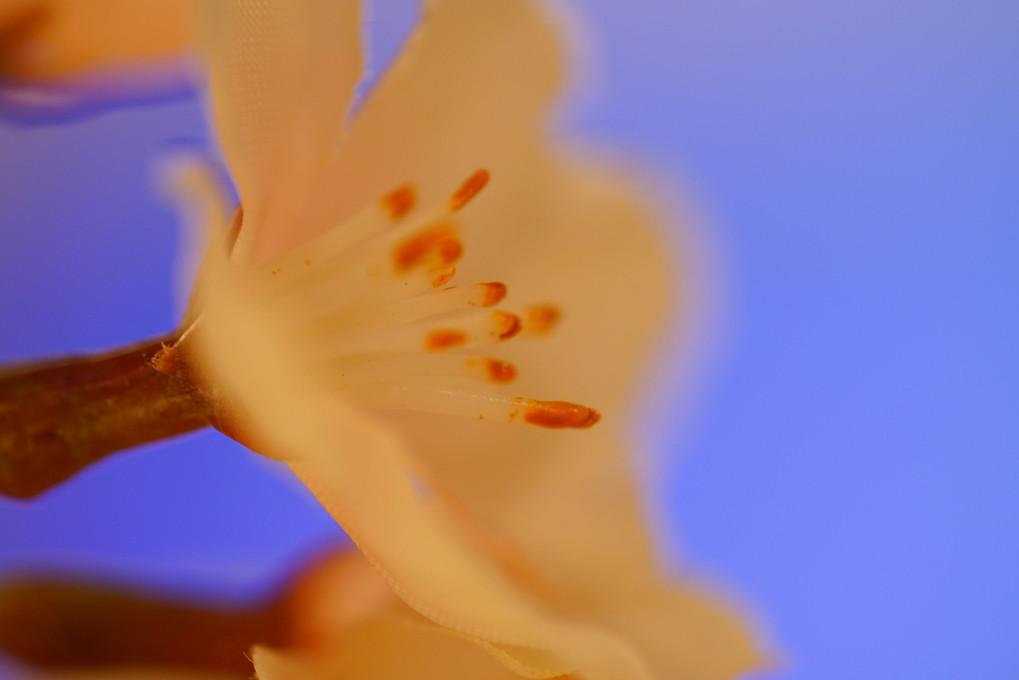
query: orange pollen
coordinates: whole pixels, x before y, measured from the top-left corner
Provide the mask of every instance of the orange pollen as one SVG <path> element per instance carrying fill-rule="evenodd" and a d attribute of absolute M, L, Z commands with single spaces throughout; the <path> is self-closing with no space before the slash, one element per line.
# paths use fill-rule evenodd
<path fill-rule="evenodd" d="M 559 308 L 554 305 L 548 304 L 536 305 L 527 310 L 526 316 L 528 330 L 542 334 L 547 334 L 556 326 L 561 316 Z"/>
<path fill-rule="evenodd" d="M 507 288 L 505 284 L 500 282 L 491 282 L 483 285 L 487 286 L 486 287 L 482 303 L 482 307 L 490 307 L 499 303 L 507 295 Z"/>
<path fill-rule="evenodd" d="M 392 253 L 394 266 L 399 271 L 406 271 L 422 263 L 433 250 L 440 247 L 443 242 L 455 237 L 455 231 L 452 225 L 444 223 L 440 223 L 415 234 L 396 245 Z"/>
<path fill-rule="evenodd" d="M 438 248 L 440 259 L 442 265 L 449 265 L 458 261 L 461 257 L 463 253 L 463 244 L 458 238 L 454 237 L 438 243 Z"/>
<path fill-rule="evenodd" d="M 457 212 L 467 205 L 487 184 L 490 178 L 490 174 L 488 170 L 484 169 L 479 169 L 468 178 L 452 196 L 450 199 L 450 208 L 452 212 Z"/>
<path fill-rule="evenodd" d="M 445 285 L 452 280 L 456 273 L 456 266 L 448 268 L 448 270 L 438 275 L 432 282 L 432 288 L 439 288 Z"/>
<path fill-rule="evenodd" d="M 467 336 L 464 332 L 457 330 L 437 330 L 431 332 L 426 336 L 425 343 L 425 349 L 428 351 L 440 351 L 464 344 L 467 340 Z"/>
<path fill-rule="evenodd" d="M 525 422 L 546 428 L 559 429 L 565 428 L 582 429 L 591 427 L 599 421 L 601 416 L 596 410 L 580 405 L 567 402 L 555 401 L 538 401 L 530 403 L 524 415 Z"/>
<path fill-rule="evenodd" d="M 495 383 L 507 383 L 513 381 L 517 375 L 517 371 L 514 365 L 508 362 L 492 359 L 487 359 L 485 364 L 489 381 Z"/>
<path fill-rule="evenodd" d="M 416 195 L 413 187 L 409 185 L 404 185 L 392 191 L 381 199 L 381 205 L 389 214 L 392 219 L 396 220 L 401 218 L 405 215 L 414 207 L 416 200 Z"/>
<path fill-rule="evenodd" d="M 493 314 L 497 327 L 497 333 L 500 340 L 507 340 L 518 334 L 522 328 L 522 323 L 520 319 L 517 315 L 506 312 L 498 311 Z"/>

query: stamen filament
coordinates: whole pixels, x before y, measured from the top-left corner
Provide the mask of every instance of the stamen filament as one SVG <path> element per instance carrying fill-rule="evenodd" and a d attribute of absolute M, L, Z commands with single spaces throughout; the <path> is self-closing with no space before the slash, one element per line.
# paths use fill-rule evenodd
<path fill-rule="evenodd" d="M 420 384 L 383 384 L 359 385 L 341 392 L 362 406 L 391 410 L 409 410 L 472 418 L 497 422 L 530 424 L 553 429 L 584 429 L 592 426 L 600 420 L 600 413 L 588 407 L 567 402 L 543 401 L 497 394 L 456 389 L 440 386 Z"/>
<path fill-rule="evenodd" d="M 520 318 L 511 313 L 500 311 L 471 310 L 438 321 L 414 323 L 409 325 L 336 333 L 322 333 L 322 326 L 300 331 L 298 339 L 307 347 L 303 353 L 313 364 L 328 358 L 367 354 L 381 354 L 422 351 L 437 352 L 453 349 L 467 349 L 491 345 L 510 339 L 519 332 L 521 325 Z"/>
<path fill-rule="evenodd" d="M 355 358 L 342 358 L 318 367 L 326 383 L 339 387 L 347 387 L 359 384 L 376 383 L 402 383 L 407 381 L 456 380 L 482 381 L 494 384 L 505 384 L 515 379 L 517 371 L 513 364 L 501 360 L 484 357 L 467 357 L 449 353 L 425 355 L 414 353 L 388 356 L 359 361 Z"/>

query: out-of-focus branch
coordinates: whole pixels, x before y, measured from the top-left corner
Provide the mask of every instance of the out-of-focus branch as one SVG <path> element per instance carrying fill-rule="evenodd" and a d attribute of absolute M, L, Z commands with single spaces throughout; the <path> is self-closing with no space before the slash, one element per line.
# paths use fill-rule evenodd
<path fill-rule="evenodd" d="M 209 425 L 214 412 L 207 396 L 184 371 L 159 371 L 152 361 L 174 338 L 170 335 L 101 355 L 74 357 L 9 368 L 0 374 L 0 494 L 22 498 L 31 497 L 68 478 L 85 467 L 116 451 L 182 434 Z"/>
<path fill-rule="evenodd" d="M 253 670 L 247 655 L 254 644 L 286 647 L 292 643 L 292 623 L 286 612 L 287 600 L 277 596 L 266 602 L 232 608 L 190 603 L 158 595 L 118 590 L 97 584 L 36 580 L 9 583 L 0 588 L 0 650 L 38 669 L 77 670 L 122 667 L 172 668 L 181 670 L 225 672 L 248 678 Z"/>

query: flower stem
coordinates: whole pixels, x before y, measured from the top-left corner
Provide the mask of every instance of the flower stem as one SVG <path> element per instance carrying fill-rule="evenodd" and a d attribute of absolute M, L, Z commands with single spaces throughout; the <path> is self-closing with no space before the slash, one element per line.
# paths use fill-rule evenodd
<path fill-rule="evenodd" d="M 15 366 L 0 373 L 0 494 L 22 498 L 31 497 L 74 475 L 78 471 L 116 451 L 182 434 L 208 425 L 213 411 L 204 392 L 183 374 L 156 371 L 152 359 L 175 339 L 169 335 L 107 353 Z"/>

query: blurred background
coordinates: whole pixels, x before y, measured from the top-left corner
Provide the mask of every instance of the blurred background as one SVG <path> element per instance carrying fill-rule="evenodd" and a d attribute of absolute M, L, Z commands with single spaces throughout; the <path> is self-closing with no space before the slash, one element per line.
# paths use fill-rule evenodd
<path fill-rule="evenodd" d="M 719 584 L 754 610 L 786 664 L 773 678 L 1019 678 L 1019 39 L 1019 3 L 1005 1 L 727 0 L 585 0 L 575 3 L 597 37 L 599 78 L 572 126 L 591 140 L 627 150 L 682 181 L 706 224 L 700 237 L 713 256 L 714 301 L 694 384 L 674 386 L 650 439 L 670 460 L 662 504 L 684 567 Z M 201 104 L 193 92 L 39 125 L 9 114 L 0 122 L 0 355 L 4 361 L 116 346 L 167 331 L 178 319 L 173 284 L 179 237 L 175 217 L 151 190 L 154 161 L 169 150 L 208 143 Z M 0 500 L 0 573 L 41 568 L 93 573 L 230 600 L 268 588 L 290 565 L 322 542 L 343 540 L 337 528 L 299 486 L 216 432 L 205 432 L 112 457 L 30 504 Z M 381 62 L 392 54 L 410 23 L 411 1 L 384 0 L 370 25 Z"/>

